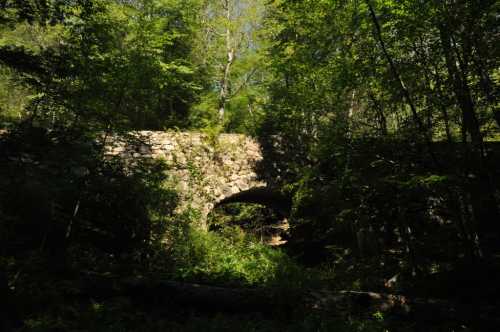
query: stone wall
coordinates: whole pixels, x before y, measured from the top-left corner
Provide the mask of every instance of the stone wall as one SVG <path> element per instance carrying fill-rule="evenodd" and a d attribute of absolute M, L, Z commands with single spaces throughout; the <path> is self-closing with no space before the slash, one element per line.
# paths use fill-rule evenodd
<path fill-rule="evenodd" d="M 171 168 L 172 181 L 182 197 L 179 212 L 189 207 L 197 209 L 204 220 L 215 204 L 235 194 L 252 188 L 266 186 L 266 184 L 258 179 L 254 169 L 255 164 L 262 159 L 261 151 L 257 142 L 247 136 L 235 134 L 223 134 L 215 138 L 200 133 L 188 132 L 173 132 L 141 131 L 133 134 L 139 143 L 130 144 L 116 136 L 108 137 L 106 154 L 110 156 L 119 155 L 128 160 L 133 160 L 137 158 L 163 158 Z"/>

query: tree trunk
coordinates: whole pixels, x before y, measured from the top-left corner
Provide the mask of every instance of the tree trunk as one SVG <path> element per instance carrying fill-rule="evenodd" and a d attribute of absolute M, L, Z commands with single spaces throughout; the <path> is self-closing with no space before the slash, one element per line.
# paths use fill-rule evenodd
<path fill-rule="evenodd" d="M 220 123 L 223 123 L 225 115 L 225 111 L 226 105 L 228 101 L 230 92 L 230 79 L 231 69 L 234 59 L 235 55 L 235 51 L 233 45 L 233 40 L 231 32 L 229 25 L 231 21 L 231 10 L 229 0 L 224 0 L 223 7 L 224 8 L 227 22 L 226 32 L 225 30 L 227 60 L 224 66 L 222 78 L 220 82 L 219 106 L 219 110 L 218 114 Z"/>
<path fill-rule="evenodd" d="M 484 145 L 481 130 L 467 78 L 468 73 L 465 71 L 468 65 L 462 62 L 460 68 L 457 64 L 460 59 L 456 59 L 453 53 L 453 47 L 457 48 L 456 44 L 452 43 L 452 36 L 447 26 L 442 23 L 439 27 L 441 43 L 445 58 L 449 79 L 462 115 L 462 129 L 465 154 L 464 167 L 464 175 L 470 184 L 468 189 L 471 194 L 471 199 L 473 207 L 474 219 L 477 223 L 482 247 L 487 251 L 496 250 L 500 249 L 499 239 L 500 237 L 500 215 L 498 209 L 498 205 L 495 198 L 495 190 L 490 178 L 489 171 L 485 166 L 484 155 Z M 470 145 L 466 143 L 470 137 Z M 456 49 L 455 53 L 458 54 Z"/>
<path fill-rule="evenodd" d="M 404 96 L 405 99 L 411 110 L 413 117 L 418 129 L 423 135 L 427 136 L 425 128 L 418 114 L 417 110 L 410 93 L 403 81 L 399 73 L 391 56 L 388 51 L 382 36 L 382 31 L 373 7 L 370 1 L 366 0 L 366 2 L 369 8 L 371 18 L 375 28 L 375 32 L 377 40 L 382 50 L 383 54 L 387 61 L 390 67 L 391 72 L 399 87 Z"/>
<path fill-rule="evenodd" d="M 432 137 L 430 137 L 429 132 L 422 121 L 418 113 L 414 102 L 409 90 L 406 86 L 397 68 L 391 55 L 390 55 L 383 38 L 381 27 L 373 7 L 370 0 L 364 0 L 369 9 L 371 19 L 375 28 L 375 36 L 390 67 L 391 72 L 401 91 L 404 97 L 404 99 L 410 108 L 414 122 L 420 135 L 422 136 L 429 155 L 436 168 L 441 168 L 440 164 L 433 149 L 431 142 Z"/>
<path fill-rule="evenodd" d="M 125 279 L 117 279 L 110 276 L 93 275 L 84 282 L 84 288 L 87 294 L 97 298 L 120 296 L 127 296 L 138 302 L 147 301 L 145 305 L 183 306 L 205 312 L 245 313 L 258 312 L 266 314 L 283 313 L 295 314 L 306 313 L 315 313 L 326 314 L 339 317 L 355 314 L 368 314 L 379 312 L 400 316 L 412 315 L 425 320 L 429 319 L 440 320 L 472 320 L 478 312 L 488 312 L 489 308 L 478 308 L 472 304 L 461 306 L 444 300 L 411 298 L 401 295 L 356 291 L 297 290 L 293 291 L 274 288 L 231 288 L 136 277 Z"/>
<path fill-rule="evenodd" d="M 373 103 L 375 107 L 378 125 L 378 129 L 380 133 L 380 135 L 385 137 L 388 135 L 387 120 L 383 109 L 381 104 L 376 98 L 374 94 L 370 91 L 368 95 L 370 99 Z"/>

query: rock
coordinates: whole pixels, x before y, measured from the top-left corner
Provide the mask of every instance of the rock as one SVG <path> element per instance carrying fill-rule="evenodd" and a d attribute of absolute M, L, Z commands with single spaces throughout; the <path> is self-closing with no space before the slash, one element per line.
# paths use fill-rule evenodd
<path fill-rule="evenodd" d="M 238 188 L 239 188 L 241 192 L 242 191 L 249 189 L 249 185 L 248 182 L 247 182 L 243 180 L 238 180 L 236 184 Z"/>
<path fill-rule="evenodd" d="M 151 147 L 146 145 L 141 145 L 139 149 L 139 152 L 142 154 L 150 154 L 151 152 Z"/>
<path fill-rule="evenodd" d="M 222 194 L 226 197 L 231 196 L 233 194 L 232 187 L 228 185 L 227 185 L 225 186 L 224 186 L 222 190 Z"/>

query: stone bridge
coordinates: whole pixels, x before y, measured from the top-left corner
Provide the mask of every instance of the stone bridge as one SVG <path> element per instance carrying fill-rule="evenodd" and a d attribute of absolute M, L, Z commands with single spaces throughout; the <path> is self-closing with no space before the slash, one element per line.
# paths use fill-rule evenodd
<path fill-rule="evenodd" d="M 260 147 L 256 141 L 249 137 L 237 134 L 222 134 L 216 137 L 194 132 L 175 132 L 141 131 L 133 134 L 134 143 L 116 136 L 107 139 L 107 144 L 106 154 L 110 156 L 119 155 L 128 160 L 133 160 L 137 158 L 161 158 L 165 160 L 171 169 L 171 181 L 178 191 L 181 197 L 180 211 L 193 208 L 200 212 L 203 222 L 211 210 L 218 205 L 233 202 L 241 202 L 258 203 L 272 208 L 285 217 L 289 214 L 290 202 L 284 197 L 267 186 L 266 182 L 262 181 L 256 173 L 255 166 L 262 158 Z"/>

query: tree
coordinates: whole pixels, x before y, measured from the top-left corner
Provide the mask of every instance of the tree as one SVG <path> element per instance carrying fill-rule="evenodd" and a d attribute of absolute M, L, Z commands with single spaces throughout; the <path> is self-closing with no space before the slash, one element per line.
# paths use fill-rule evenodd
<path fill-rule="evenodd" d="M 59 28 L 58 43 L 46 45 L 36 50 L 27 50 L 11 45 L 5 45 L 0 52 L 0 59 L 6 65 L 16 69 L 23 77 L 35 96 L 28 107 L 28 116 L 47 127 L 61 121 L 80 125 L 84 123 L 96 129 L 107 130 L 111 127 L 140 129 L 141 128 L 158 129 L 171 126 L 184 126 L 191 105 L 196 99 L 196 94 L 201 88 L 203 78 L 198 72 L 191 60 L 193 30 L 197 2 L 155 1 L 144 0 L 129 2 L 106 2 L 98 1 L 69 4 Z"/>
<path fill-rule="evenodd" d="M 263 20 L 265 12 L 264 1 L 229 0 L 212 0 L 204 3 L 198 40 L 198 51 L 201 56 L 200 62 L 212 78 L 212 82 L 207 93 L 198 108 L 204 113 L 210 113 L 210 108 L 217 108 L 217 122 L 221 124 L 225 123 L 234 130 L 236 125 L 229 123 L 237 118 L 250 118 L 256 114 L 254 109 L 256 101 L 265 92 L 257 86 L 265 77 L 262 49 L 263 43 L 261 36 Z M 239 105 L 234 107 L 234 112 L 243 107 L 247 113 L 239 113 L 233 117 L 228 117 L 227 110 L 231 108 L 233 102 Z M 210 116 L 201 114 L 202 117 Z"/>
<path fill-rule="evenodd" d="M 479 7 L 467 1 L 430 2 L 398 1 L 301 1 L 272 1 L 271 23 L 274 37 L 270 50 L 273 81 L 270 86 L 270 99 L 260 131 L 263 147 L 269 152 L 267 168 L 273 170 L 273 179 L 296 196 L 296 222 L 310 225 L 308 239 L 331 241 L 341 229 L 340 220 L 351 220 L 355 232 L 373 232 L 381 227 L 375 220 L 398 220 L 395 225 L 382 227 L 396 227 L 402 235 L 409 262 L 415 262 L 418 257 L 415 239 L 426 232 L 415 213 L 410 217 L 406 204 L 421 205 L 423 210 L 429 209 L 422 197 L 437 193 L 456 211 L 462 211 L 453 215 L 454 232 L 466 243 L 462 246 L 469 257 L 482 255 L 480 251 L 496 250 L 493 238 L 498 238 L 498 183 L 495 179 L 492 156 L 484 153 L 485 140 L 497 131 L 495 118 L 498 100 L 493 91 L 498 60 L 492 15 L 499 10 L 494 2 L 487 2 Z M 385 206 L 383 196 L 393 198 L 396 206 Z M 323 212 L 308 214 L 315 206 L 325 204 Z"/>

